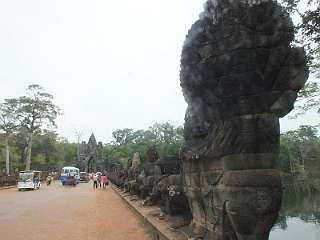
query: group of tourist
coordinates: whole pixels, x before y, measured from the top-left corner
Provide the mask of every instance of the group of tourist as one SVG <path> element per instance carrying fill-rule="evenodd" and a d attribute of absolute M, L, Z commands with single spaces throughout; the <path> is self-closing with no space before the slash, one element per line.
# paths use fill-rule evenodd
<path fill-rule="evenodd" d="M 96 174 L 91 174 L 91 178 L 93 181 L 93 188 L 97 189 L 99 185 L 100 189 L 101 187 L 106 188 L 108 186 L 109 182 L 109 181 L 108 177 L 104 174 L 98 173 L 94 173 Z"/>

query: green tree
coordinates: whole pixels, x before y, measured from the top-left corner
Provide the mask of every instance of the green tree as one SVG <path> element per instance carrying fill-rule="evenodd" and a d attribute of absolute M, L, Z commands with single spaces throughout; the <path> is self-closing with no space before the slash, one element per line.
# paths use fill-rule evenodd
<path fill-rule="evenodd" d="M 183 140 L 183 127 L 175 127 L 169 123 L 155 123 L 146 130 L 141 129 L 135 131 L 131 129 L 119 129 L 113 132 L 114 141 L 104 146 L 104 151 L 107 161 L 117 161 L 121 162 L 122 166 L 126 166 L 128 159 L 132 156 L 134 152 L 139 152 L 143 164 L 147 157 L 147 153 L 148 147 L 152 145 L 156 145 L 159 152 L 160 157 L 166 158 L 167 157 L 177 157 L 179 153 Z"/>
<path fill-rule="evenodd" d="M 320 0 L 283 0 L 282 3 L 290 14 L 294 16 L 295 22 L 296 41 L 295 41 L 297 45 L 302 46 L 306 49 L 309 68 L 316 78 L 320 78 L 320 7 Z M 320 99 L 320 89 L 317 82 L 308 82 L 305 86 L 300 92 L 298 96 L 298 101 L 295 108 L 294 114 L 291 118 L 295 118 L 309 110 L 317 107 L 319 113 Z"/>
<path fill-rule="evenodd" d="M 57 143 L 57 135 L 56 133 L 52 131 L 45 130 L 40 133 L 35 133 L 33 137 L 33 145 L 32 150 L 33 162 L 32 166 L 38 169 L 44 168 L 42 169 L 49 169 L 50 167 L 54 167 L 56 164 L 57 158 L 56 160 L 57 151 L 56 147 Z"/>
<path fill-rule="evenodd" d="M 131 140 L 132 142 L 132 136 L 133 130 L 131 129 L 126 128 L 124 129 L 118 129 L 112 133 L 113 137 L 118 145 L 121 145 L 130 143 Z"/>
<path fill-rule="evenodd" d="M 320 107 L 319 109 L 320 103 L 320 88 L 317 82 L 308 82 L 303 89 L 302 88 L 298 94 L 298 96 L 297 101 L 295 105 L 295 109 L 293 113 L 295 113 L 289 118 L 296 118 L 301 115 L 306 113 L 308 111 L 315 108 L 319 111 L 317 112 L 320 113 Z"/>
<path fill-rule="evenodd" d="M 320 0 L 283 0 L 283 4 L 284 4 L 288 12 L 298 20 L 295 25 L 295 29 L 297 34 L 296 41 L 297 44 L 304 46 L 307 51 L 307 55 L 309 63 L 311 70 L 317 74 L 319 74 L 320 64 Z"/>
<path fill-rule="evenodd" d="M 312 172 L 315 170 L 320 169 L 320 162 L 319 164 L 320 156 L 320 143 L 317 128 L 313 126 L 304 125 L 299 127 L 299 129 L 293 131 L 289 131 L 281 135 L 280 141 L 280 145 L 279 166 L 282 171 L 292 173 L 297 173 Z"/>
<path fill-rule="evenodd" d="M 14 132 L 17 128 L 17 119 L 15 114 L 17 105 L 16 101 L 11 99 L 7 99 L 2 103 L 0 105 L 0 130 L 4 133 L 6 154 L 6 174 L 10 175 L 10 154 L 9 139 L 10 137 Z"/>
<path fill-rule="evenodd" d="M 17 115 L 20 121 L 21 126 L 26 130 L 28 135 L 27 142 L 26 157 L 25 155 L 26 170 L 30 170 L 31 164 L 32 139 L 35 132 L 44 128 L 55 127 L 55 121 L 57 117 L 60 113 L 60 109 L 52 102 L 53 96 L 45 91 L 41 86 L 37 85 L 30 85 L 27 89 L 26 95 L 14 100 L 18 103 L 17 111 Z"/>
<path fill-rule="evenodd" d="M 33 138 L 32 151 L 32 166 L 38 170 L 53 171 L 57 171 L 64 166 L 73 164 L 77 157 L 77 144 L 68 142 L 65 138 L 60 138 L 56 132 L 47 130 L 38 131 L 34 134 Z"/>
<path fill-rule="evenodd" d="M 163 124 L 157 123 L 153 125 L 153 126 L 149 128 L 150 130 L 153 134 L 155 140 L 152 143 L 158 146 L 159 152 L 160 157 L 175 157 L 179 155 L 181 144 L 182 146 L 183 140 L 183 128 L 179 126 L 179 127 L 175 128 L 172 124 L 168 123 L 161 123 Z"/>

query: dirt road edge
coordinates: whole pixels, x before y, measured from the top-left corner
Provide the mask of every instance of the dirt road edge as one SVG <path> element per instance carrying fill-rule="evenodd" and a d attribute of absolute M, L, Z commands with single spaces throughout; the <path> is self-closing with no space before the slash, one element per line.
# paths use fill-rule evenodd
<path fill-rule="evenodd" d="M 169 224 L 155 216 L 153 216 L 153 212 L 154 212 L 156 208 L 154 207 L 142 207 L 141 204 L 141 200 L 136 199 L 135 197 L 123 192 L 118 188 L 114 185 L 111 185 L 112 188 L 128 206 L 144 220 L 152 228 L 153 232 L 152 231 L 152 236 L 154 240 L 187 240 L 187 237 L 182 234 L 181 232 L 177 232 L 171 229 L 170 230 Z"/>

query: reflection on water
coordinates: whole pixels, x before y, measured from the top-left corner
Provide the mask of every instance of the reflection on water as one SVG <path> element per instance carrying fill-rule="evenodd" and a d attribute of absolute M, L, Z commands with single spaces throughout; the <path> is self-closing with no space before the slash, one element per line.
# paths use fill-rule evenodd
<path fill-rule="evenodd" d="M 279 227 L 275 227 L 271 233 L 269 239 L 272 240 L 287 240 L 285 239 L 292 240 L 299 240 L 303 239 L 308 240 L 319 240 L 320 238 L 320 228 L 319 224 L 311 222 L 307 222 L 298 218 L 288 218 L 286 223 L 288 228 L 284 229 L 283 229 Z"/>
<path fill-rule="evenodd" d="M 294 180 L 285 180 L 284 183 L 285 188 L 283 196 L 283 200 L 279 218 L 277 223 L 270 234 L 269 240 L 299 240 L 303 239 L 308 240 L 320 240 L 320 179 L 315 179 L 311 180 L 305 179 Z"/>

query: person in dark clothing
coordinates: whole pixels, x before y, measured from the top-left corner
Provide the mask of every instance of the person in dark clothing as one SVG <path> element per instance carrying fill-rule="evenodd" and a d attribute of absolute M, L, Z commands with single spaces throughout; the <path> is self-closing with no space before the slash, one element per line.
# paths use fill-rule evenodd
<path fill-rule="evenodd" d="M 98 176 L 97 175 L 93 175 L 92 180 L 93 178 L 93 188 L 98 188 Z"/>
<path fill-rule="evenodd" d="M 100 189 L 102 187 L 101 176 L 102 175 L 98 175 L 98 182 Z"/>

